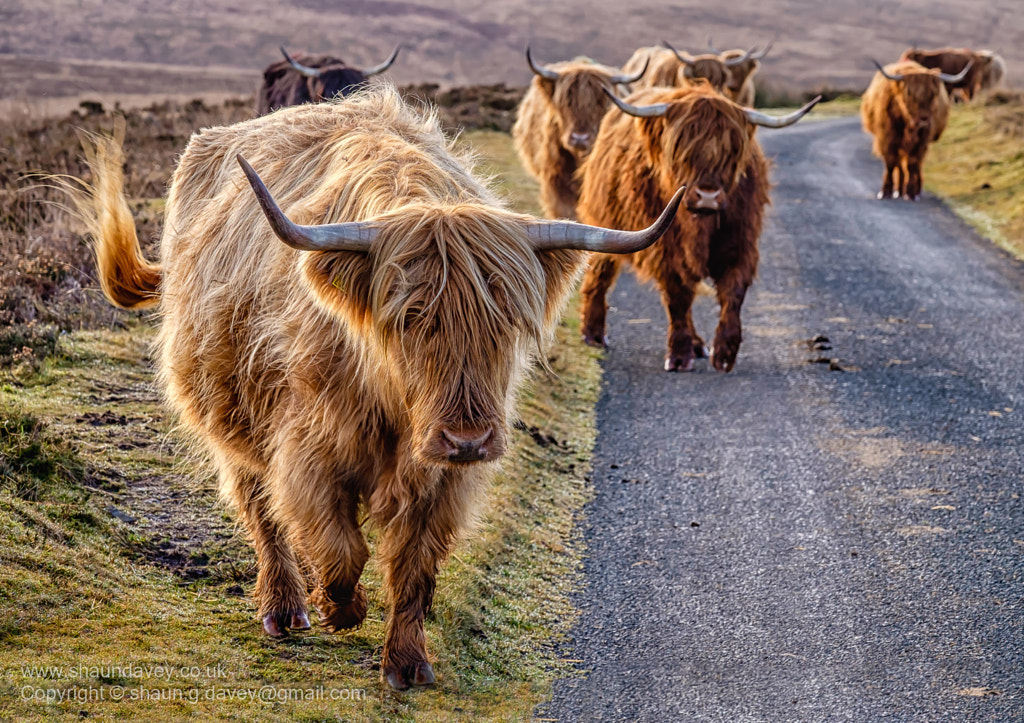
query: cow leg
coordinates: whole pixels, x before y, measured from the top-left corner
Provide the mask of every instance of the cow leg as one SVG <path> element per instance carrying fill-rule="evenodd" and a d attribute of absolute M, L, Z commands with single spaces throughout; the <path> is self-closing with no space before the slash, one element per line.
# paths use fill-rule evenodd
<path fill-rule="evenodd" d="M 288 629 L 306 629 L 310 627 L 306 607 L 306 586 L 295 556 L 280 526 L 272 518 L 260 476 L 249 472 L 222 472 L 224 491 L 236 503 L 242 520 L 253 543 L 257 558 L 257 575 L 254 596 L 265 632 L 274 638 L 286 635 Z"/>
<path fill-rule="evenodd" d="M 582 306 L 581 311 L 583 325 L 582 333 L 585 343 L 591 346 L 602 348 L 608 346 L 605 332 L 607 307 L 607 295 L 614 284 L 621 268 L 621 258 L 610 255 L 595 255 L 585 275 L 581 289 Z"/>
<path fill-rule="evenodd" d="M 465 496 L 448 490 L 439 490 L 432 500 L 413 504 L 400 511 L 385 524 L 378 554 L 383 564 L 390 609 L 382 661 L 382 677 L 394 689 L 403 690 L 413 686 L 421 687 L 434 684 L 435 676 L 427 655 L 423 621 L 432 603 L 438 569 L 455 540 L 460 523 L 465 514 L 460 503 Z"/>
<path fill-rule="evenodd" d="M 364 620 L 367 609 L 366 593 L 359 579 L 370 554 L 358 523 L 358 496 L 344 485 L 337 470 L 310 464 L 308 457 L 301 461 L 283 460 L 279 466 L 279 484 L 275 486 L 275 510 L 292 531 L 303 555 L 313 566 L 318 583 L 310 598 L 318 611 L 321 624 L 330 632 L 357 627 Z"/>
<path fill-rule="evenodd" d="M 663 302 L 668 316 L 669 324 L 666 355 L 664 367 L 666 371 L 689 371 L 693 369 L 697 343 L 703 348 L 703 342 L 696 338 L 693 332 L 692 310 L 695 282 L 689 283 L 675 272 L 669 272 L 660 284 Z"/>
<path fill-rule="evenodd" d="M 920 195 L 922 187 L 921 165 L 919 160 L 915 159 L 908 159 L 907 164 L 907 169 L 908 181 L 906 185 L 905 197 L 910 200 L 916 200 Z"/>
<path fill-rule="evenodd" d="M 899 182 L 898 175 L 900 171 L 900 145 L 902 141 L 902 127 L 898 131 L 894 128 L 893 135 L 883 153 L 883 160 L 885 164 L 885 170 L 883 176 L 882 188 L 877 197 L 882 200 L 897 197 L 899 193 Z"/>
<path fill-rule="evenodd" d="M 711 359 L 712 366 L 719 371 L 728 372 L 733 370 L 742 339 L 740 311 L 747 291 L 752 281 L 752 273 L 746 273 L 737 267 L 726 272 L 722 279 L 716 280 L 716 285 L 720 307 L 720 317 L 715 336 Z"/>

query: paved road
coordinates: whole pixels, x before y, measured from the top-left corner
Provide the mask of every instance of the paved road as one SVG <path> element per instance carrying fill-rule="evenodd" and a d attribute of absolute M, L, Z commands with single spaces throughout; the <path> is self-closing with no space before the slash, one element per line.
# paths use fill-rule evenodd
<path fill-rule="evenodd" d="M 744 342 L 735 373 L 719 376 L 702 361 L 693 375 L 662 373 L 664 318 L 656 293 L 624 275 L 614 294 L 594 471 L 596 498 L 586 511 L 586 587 L 577 600 L 583 612 L 565 656 L 581 659 L 587 677 L 557 681 L 553 702 L 538 709 L 538 717 L 568 721 L 1024 721 L 1024 459 L 1024 268 L 975 234 L 932 197 L 915 204 L 873 201 L 882 171 L 853 119 L 758 131 L 766 150 L 776 161 L 773 213 L 762 240 L 762 270 L 744 309 Z M 707 297 L 699 303 L 698 328 L 710 339 L 716 309 Z M 812 351 L 805 341 L 826 336 L 832 350 Z M 809 360 L 821 356 L 838 359 L 843 372 Z"/>

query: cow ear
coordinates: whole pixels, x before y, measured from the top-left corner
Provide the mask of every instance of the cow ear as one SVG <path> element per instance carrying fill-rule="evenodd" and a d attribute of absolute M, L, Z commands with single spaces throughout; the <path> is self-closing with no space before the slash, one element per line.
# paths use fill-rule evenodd
<path fill-rule="evenodd" d="M 321 304 L 356 328 L 361 328 L 370 324 L 370 284 L 373 264 L 368 253 L 343 251 L 311 251 L 303 253 L 302 269 L 314 295 Z"/>
<path fill-rule="evenodd" d="M 549 98 L 553 97 L 555 85 L 554 81 L 535 74 L 534 81 L 540 90 Z"/>

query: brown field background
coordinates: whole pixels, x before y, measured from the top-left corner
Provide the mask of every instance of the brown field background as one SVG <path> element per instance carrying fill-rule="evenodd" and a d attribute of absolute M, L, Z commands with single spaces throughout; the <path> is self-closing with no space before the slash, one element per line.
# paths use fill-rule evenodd
<path fill-rule="evenodd" d="M 123 99 L 127 104 L 142 105 L 152 97 L 253 93 L 262 67 L 278 58 L 278 46 L 337 54 L 354 65 L 379 64 L 399 42 L 406 49 L 390 75 L 397 83 L 434 82 L 446 86 L 502 82 L 521 86 L 530 78 L 521 53 L 529 41 L 540 60 L 556 60 L 584 54 L 610 64 L 622 64 L 636 47 L 666 40 L 694 51 L 703 48 L 710 33 L 719 47 L 743 46 L 778 38 L 761 76 L 766 82 L 800 90 L 827 87 L 863 89 L 871 75 L 869 56 L 891 61 L 911 43 L 923 46 L 953 45 L 995 49 L 1007 57 L 1010 83 L 1019 82 L 1024 61 L 1024 17 L 1019 0 L 908 0 L 845 0 L 816 2 L 807 0 L 640 2 L 577 0 L 555 3 L 465 0 L 429 3 L 377 0 L 3 0 L 0 13 L 0 112 L 36 98 L 35 108 L 60 114 L 69 107 L 61 98 Z"/>

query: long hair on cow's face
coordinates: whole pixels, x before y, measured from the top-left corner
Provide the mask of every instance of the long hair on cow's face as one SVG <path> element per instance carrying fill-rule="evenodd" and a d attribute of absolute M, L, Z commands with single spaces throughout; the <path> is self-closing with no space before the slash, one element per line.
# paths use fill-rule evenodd
<path fill-rule="evenodd" d="M 638 119 L 647 140 L 651 165 L 663 175 L 659 180 L 663 188 L 674 188 L 683 185 L 705 188 L 721 187 L 727 194 L 734 189 L 750 160 L 753 146 L 752 140 L 755 128 L 747 119 L 740 107 L 721 96 L 706 82 L 698 81 L 695 85 L 676 91 L 664 116 Z"/>
<path fill-rule="evenodd" d="M 693 84 L 701 80 L 707 81 L 715 90 L 720 90 L 729 78 L 729 71 L 717 56 L 697 56 L 692 66 L 680 62 L 679 72 L 680 76 L 680 85 Z"/>
<path fill-rule="evenodd" d="M 914 125 L 928 126 L 931 120 L 935 113 L 937 104 L 941 103 L 941 97 L 947 95 L 944 85 L 936 71 L 930 71 L 922 69 L 918 71 L 908 68 L 908 72 L 900 70 L 904 75 L 901 83 L 905 92 L 895 94 L 896 102 L 905 118 L 912 119 Z"/>
<path fill-rule="evenodd" d="M 318 252 L 309 254 L 305 269 L 317 295 L 354 327 L 352 337 L 364 345 L 364 363 L 372 364 L 385 374 L 398 406 L 408 417 L 412 450 L 423 464 L 448 464 L 447 453 L 437 445 L 443 430 L 492 430 L 488 460 L 502 454 L 508 421 L 502 417 L 534 350 L 542 348 L 547 330 L 547 274 L 517 215 L 483 205 L 463 204 L 440 208 L 428 205 L 412 205 L 377 219 L 382 227 L 372 253 Z"/>
<path fill-rule="evenodd" d="M 562 148 L 578 156 L 585 155 L 591 148 L 602 119 L 610 106 L 610 102 L 603 89 L 612 87 L 609 82 L 610 75 L 599 66 L 575 62 L 558 65 L 566 68 L 559 70 L 559 80 L 537 79 L 545 89 L 556 111 L 555 117 L 558 124 L 558 134 Z M 574 142 L 574 137 L 587 140 Z"/>

